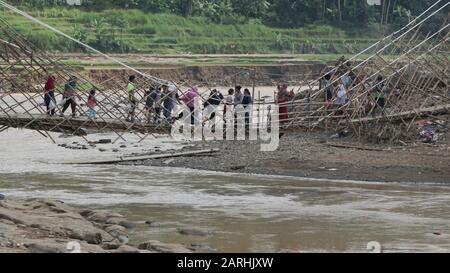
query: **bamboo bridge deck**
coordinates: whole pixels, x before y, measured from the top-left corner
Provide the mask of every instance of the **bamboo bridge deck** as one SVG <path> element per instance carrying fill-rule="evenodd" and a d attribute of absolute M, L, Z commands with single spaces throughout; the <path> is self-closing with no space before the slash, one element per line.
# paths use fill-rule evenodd
<path fill-rule="evenodd" d="M 44 114 L 8 114 L 0 113 L 0 131 L 1 131 L 9 127 L 14 128 L 22 128 L 41 131 L 48 131 L 68 133 L 72 133 L 78 135 L 86 135 L 86 133 L 90 131 L 95 132 L 128 132 L 132 131 L 143 134 L 156 133 L 166 134 L 170 132 L 170 127 L 166 126 L 160 126 L 152 124 L 140 123 L 131 123 L 124 120 L 101 118 L 103 119 L 91 119 L 87 117 L 78 117 L 74 118 L 66 116 L 65 117 L 55 116 L 51 117 Z"/>

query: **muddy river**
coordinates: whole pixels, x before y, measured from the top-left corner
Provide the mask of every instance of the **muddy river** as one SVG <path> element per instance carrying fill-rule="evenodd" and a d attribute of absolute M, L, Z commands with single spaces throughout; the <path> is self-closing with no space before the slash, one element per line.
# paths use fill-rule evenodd
<path fill-rule="evenodd" d="M 379 242 L 385 252 L 450 252 L 450 184 L 432 184 L 368 183 L 361 181 L 316 180 L 275 176 L 240 175 L 181 169 L 126 166 L 81 166 L 60 163 L 78 160 L 116 156 L 108 145 L 102 153 L 96 147 L 88 150 L 69 150 L 54 144 L 32 131 L 10 129 L 0 134 L 0 192 L 8 197 L 31 198 L 41 197 L 59 199 L 79 207 L 96 208 L 106 208 L 123 214 L 138 224 L 132 235 L 132 241 L 139 242 L 150 239 L 171 242 L 202 245 L 209 251 L 232 252 L 261 252 L 284 251 L 321 252 L 367 252 L 367 243 L 374 241 Z M 164 138 L 149 138 L 144 143 L 130 144 L 118 153 L 131 153 L 140 150 L 169 150 L 182 148 L 183 144 L 173 142 Z M 177 233 L 177 228 L 193 228 L 211 232 L 211 236 L 205 237 L 184 236 Z M 61 138 L 58 133 L 53 135 L 59 143 L 74 143 L 81 139 Z M 153 226 L 145 225 L 146 221 L 154 222 Z"/>

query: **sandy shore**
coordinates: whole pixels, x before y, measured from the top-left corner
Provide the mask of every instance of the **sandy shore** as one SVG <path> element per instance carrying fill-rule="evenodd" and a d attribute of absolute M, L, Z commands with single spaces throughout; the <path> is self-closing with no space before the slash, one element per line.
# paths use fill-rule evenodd
<path fill-rule="evenodd" d="M 170 159 L 154 160 L 132 163 L 138 165 L 180 167 L 225 172 L 263 174 L 332 179 L 339 179 L 363 181 L 392 182 L 423 182 L 446 183 L 450 182 L 450 145 L 448 136 L 442 136 L 440 141 L 435 145 L 424 144 L 419 142 L 409 144 L 405 146 L 390 146 L 363 144 L 358 144 L 354 139 L 331 139 L 323 134 L 311 133 L 290 133 L 281 137 L 279 150 L 272 152 L 261 152 L 259 143 L 246 141 L 234 141 L 198 143 L 189 150 L 219 148 L 221 152 L 208 156 L 185 157 Z M 370 150 L 350 148 L 332 147 L 330 143 L 344 145 L 367 147 Z"/>

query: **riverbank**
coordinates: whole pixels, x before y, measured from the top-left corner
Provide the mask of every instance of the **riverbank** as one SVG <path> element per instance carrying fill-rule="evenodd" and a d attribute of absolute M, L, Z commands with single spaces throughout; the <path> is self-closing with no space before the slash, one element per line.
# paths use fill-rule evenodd
<path fill-rule="evenodd" d="M 15 199 L 11 200 L 7 198 L 0 201 L 0 253 L 188 253 L 193 251 L 180 244 L 167 244 L 157 241 L 145 241 L 136 246 L 129 245 L 131 231 L 135 228 L 135 223 L 127 220 L 123 215 L 103 210 L 80 210 L 55 200 L 41 199 L 25 200 Z"/>
<path fill-rule="evenodd" d="M 449 183 L 450 171 L 448 163 L 450 159 L 450 145 L 448 136 L 441 136 L 441 141 L 434 145 L 417 142 L 408 144 L 404 146 L 397 146 L 358 144 L 352 139 L 331 139 L 323 134 L 313 133 L 289 133 L 282 136 L 279 149 L 274 152 L 261 152 L 259 142 L 239 141 L 211 142 L 199 143 L 184 151 L 203 149 L 221 149 L 218 153 L 206 156 L 184 157 L 179 157 L 171 159 L 149 160 L 127 164 L 151 166 L 177 167 L 224 172 L 293 176 L 298 177 L 382 182 Z"/>

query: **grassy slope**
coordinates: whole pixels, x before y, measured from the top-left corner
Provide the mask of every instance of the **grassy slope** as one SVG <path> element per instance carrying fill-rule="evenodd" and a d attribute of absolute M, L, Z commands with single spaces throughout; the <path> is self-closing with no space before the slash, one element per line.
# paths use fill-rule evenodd
<path fill-rule="evenodd" d="M 110 10 L 102 12 L 87 12 L 76 9 L 67 9 L 53 8 L 42 11 L 28 11 L 32 15 L 61 30 L 68 34 L 73 34 L 76 26 L 86 29 L 88 34 L 88 40 L 91 44 L 95 38 L 95 27 L 92 26 L 94 21 L 103 19 L 110 22 L 121 20 L 125 22 L 125 27 L 108 29 L 110 33 L 114 32 L 116 37 L 130 47 L 132 52 L 140 53 L 165 54 L 195 53 L 199 54 L 230 53 L 282 53 L 305 54 L 350 54 L 356 52 L 377 40 L 376 37 L 361 37 L 362 29 L 357 33 L 350 34 L 338 28 L 327 26 L 312 26 L 296 29 L 282 29 L 270 28 L 259 23 L 227 25 L 212 24 L 205 19 L 197 17 L 187 18 L 166 14 L 148 14 L 135 10 Z M 7 20 L 34 43 L 43 48 L 64 51 L 79 51 L 74 44 L 50 32 L 20 16 L 1 10 L 1 16 Z M 351 38 L 358 35 L 358 39 Z"/>

